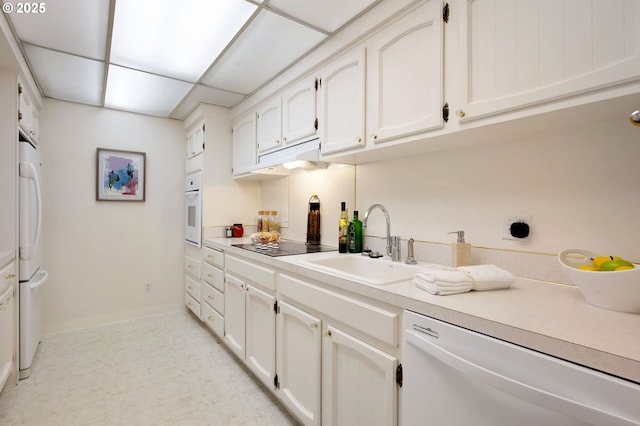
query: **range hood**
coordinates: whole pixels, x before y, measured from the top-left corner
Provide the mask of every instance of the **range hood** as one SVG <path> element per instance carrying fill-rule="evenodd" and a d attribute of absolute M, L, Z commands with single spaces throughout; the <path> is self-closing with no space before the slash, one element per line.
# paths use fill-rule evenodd
<path fill-rule="evenodd" d="M 250 172 L 256 174 L 280 175 L 284 176 L 306 171 L 325 169 L 329 166 L 329 163 L 319 161 L 320 151 L 320 138 L 307 141 L 258 156 L 258 164 L 255 169 Z"/>

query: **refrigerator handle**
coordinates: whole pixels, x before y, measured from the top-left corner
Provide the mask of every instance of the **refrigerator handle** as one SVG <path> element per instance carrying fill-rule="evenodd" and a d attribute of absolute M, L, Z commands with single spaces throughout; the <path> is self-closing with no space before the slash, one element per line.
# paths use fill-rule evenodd
<path fill-rule="evenodd" d="M 19 172 L 20 176 L 24 177 L 33 181 L 36 195 L 36 208 L 37 218 L 35 234 L 29 248 L 38 246 L 40 238 L 42 221 L 42 202 L 40 184 L 38 177 L 37 171 L 33 163 L 20 163 Z"/>
<path fill-rule="evenodd" d="M 39 287 L 45 283 L 47 281 L 48 277 L 48 271 L 44 270 L 41 270 L 36 276 L 38 279 L 35 281 L 30 282 L 29 288 L 33 290 Z"/>
<path fill-rule="evenodd" d="M 585 404 L 560 395 L 557 395 L 510 378 L 465 359 L 429 341 L 412 330 L 407 330 L 406 335 L 407 342 L 413 345 L 447 365 L 485 384 L 520 398 L 565 414 L 571 417 L 596 424 L 639 425 L 635 421 Z"/>

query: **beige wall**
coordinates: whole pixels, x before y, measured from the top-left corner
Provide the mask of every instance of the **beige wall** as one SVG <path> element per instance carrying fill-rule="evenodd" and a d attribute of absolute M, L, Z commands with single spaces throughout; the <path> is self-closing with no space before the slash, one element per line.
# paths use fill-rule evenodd
<path fill-rule="evenodd" d="M 40 117 L 40 125 L 44 158 L 43 213 L 44 267 L 50 272 L 45 294 L 44 334 L 179 309 L 183 304 L 183 260 L 184 134 L 181 122 L 46 99 Z M 147 171 L 146 201 L 142 203 L 96 202 L 96 147 L 120 149 L 146 152 Z M 145 282 L 152 282 L 152 292 L 148 294 L 143 291 Z"/>

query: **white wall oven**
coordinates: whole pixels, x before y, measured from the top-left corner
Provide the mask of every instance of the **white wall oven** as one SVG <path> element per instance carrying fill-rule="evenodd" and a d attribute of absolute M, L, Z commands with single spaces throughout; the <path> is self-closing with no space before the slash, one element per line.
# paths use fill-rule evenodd
<path fill-rule="evenodd" d="M 185 186 L 185 242 L 199 247 L 201 246 L 202 226 L 202 202 L 201 183 L 202 173 L 194 173 L 186 177 Z"/>

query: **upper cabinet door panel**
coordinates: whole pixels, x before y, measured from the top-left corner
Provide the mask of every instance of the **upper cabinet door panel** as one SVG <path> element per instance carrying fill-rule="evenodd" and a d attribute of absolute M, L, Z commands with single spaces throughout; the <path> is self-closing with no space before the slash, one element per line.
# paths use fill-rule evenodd
<path fill-rule="evenodd" d="M 233 171 L 234 175 L 240 175 L 249 171 L 257 164 L 256 127 L 256 114 L 252 111 L 237 119 L 233 124 Z"/>
<path fill-rule="evenodd" d="M 353 50 L 330 63 L 322 72 L 320 111 L 319 123 L 321 131 L 322 149 L 323 154 L 364 146 L 365 79 L 365 57 L 366 49 L 362 47 Z"/>
<path fill-rule="evenodd" d="M 308 78 L 293 86 L 282 95 L 282 137 L 285 145 L 303 141 L 315 137 L 317 132 L 316 121 L 317 116 L 316 109 L 316 79 Z"/>
<path fill-rule="evenodd" d="M 281 98 L 278 97 L 264 103 L 257 111 L 257 136 L 258 152 L 262 153 L 282 146 L 281 133 L 282 126 L 281 117 Z"/>
<path fill-rule="evenodd" d="M 367 137 L 374 142 L 380 142 L 393 138 L 442 127 L 443 84 L 443 28 L 441 2 L 432 0 L 425 3 L 374 36 L 368 48 L 367 67 Z"/>
<path fill-rule="evenodd" d="M 466 103 L 463 107 L 465 117 L 463 121 L 611 86 L 640 78 L 640 3 L 634 0 L 526 0 L 512 1 L 490 0 L 465 0 L 460 3 L 460 40 L 463 54 L 461 68 L 468 73 L 463 82 L 465 86 Z"/>

